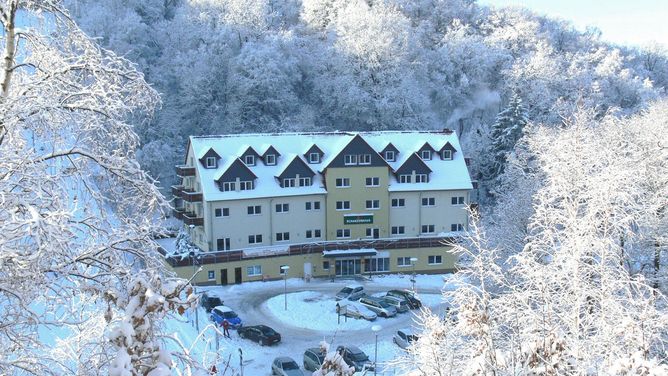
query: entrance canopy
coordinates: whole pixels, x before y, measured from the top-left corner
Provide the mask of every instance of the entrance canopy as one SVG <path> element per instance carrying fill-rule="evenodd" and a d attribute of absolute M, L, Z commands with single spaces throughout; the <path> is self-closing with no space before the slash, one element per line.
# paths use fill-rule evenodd
<path fill-rule="evenodd" d="M 356 257 L 369 256 L 376 256 L 377 254 L 376 249 L 368 248 L 361 249 L 336 250 L 327 251 L 323 251 L 323 257 L 328 258 Z"/>

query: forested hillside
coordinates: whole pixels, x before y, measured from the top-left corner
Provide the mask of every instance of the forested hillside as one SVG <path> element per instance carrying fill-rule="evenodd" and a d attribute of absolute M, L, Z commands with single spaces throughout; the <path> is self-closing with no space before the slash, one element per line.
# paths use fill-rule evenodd
<path fill-rule="evenodd" d="M 557 125 L 577 107 L 592 109 L 599 117 L 607 113 L 628 114 L 641 109 L 648 100 L 662 96 L 668 83 L 668 61 L 658 48 L 631 49 L 602 43 L 598 30 L 578 31 L 568 22 L 546 18 L 521 9 L 492 9 L 478 5 L 472 0 L 373 1 L 303 0 L 69 0 L 69 8 L 82 28 L 103 45 L 137 64 L 148 80 L 162 95 L 163 104 L 153 120 L 137 129 L 142 142 L 140 157 L 143 166 L 166 185 L 173 180 L 172 166 L 180 161 L 188 135 L 307 130 L 353 130 L 454 128 L 461 133 L 468 155 L 484 163 L 490 143 L 491 128 L 499 111 L 506 107 L 514 91 L 521 97 L 529 121 Z"/>

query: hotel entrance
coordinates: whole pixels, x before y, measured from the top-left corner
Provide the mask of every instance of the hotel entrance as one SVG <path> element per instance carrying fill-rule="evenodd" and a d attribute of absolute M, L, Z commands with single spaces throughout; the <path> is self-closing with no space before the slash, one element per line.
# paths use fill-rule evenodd
<path fill-rule="evenodd" d="M 374 249 L 347 249 L 345 250 L 337 250 L 323 251 L 323 256 L 325 259 L 332 258 L 334 259 L 334 277 L 340 277 L 360 275 L 362 274 L 362 258 L 375 256 L 378 252 Z"/>
<path fill-rule="evenodd" d="M 335 276 L 350 276 L 357 275 L 361 274 L 361 259 L 357 258 L 358 259 L 344 259 L 335 261 Z"/>

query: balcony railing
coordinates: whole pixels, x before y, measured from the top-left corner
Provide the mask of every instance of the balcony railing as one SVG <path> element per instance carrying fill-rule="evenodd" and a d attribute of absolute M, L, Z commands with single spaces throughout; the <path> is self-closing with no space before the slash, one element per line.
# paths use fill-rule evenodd
<path fill-rule="evenodd" d="M 184 218 L 184 209 L 182 208 L 174 208 L 173 210 L 173 214 L 176 219 L 183 220 Z"/>
<path fill-rule="evenodd" d="M 202 202 L 203 199 L 202 192 L 195 192 L 194 190 L 185 188 L 181 185 L 174 185 L 176 186 L 171 186 L 171 190 L 174 197 L 183 199 L 184 201 L 192 203 L 195 202 Z"/>
<path fill-rule="evenodd" d="M 185 188 L 181 185 L 174 185 L 172 186 L 171 187 L 171 192 L 174 197 L 182 198 L 181 197 L 181 191 Z"/>
<path fill-rule="evenodd" d="M 176 167 L 175 165 L 176 174 L 181 177 L 195 176 L 195 167 L 189 166 L 177 165 Z"/>
<path fill-rule="evenodd" d="M 197 217 L 195 213 L 190 212 L 186 212 L 184 213 L 183 214 L 183 220 L 186 225 L 203 226 L 204 222 L 203 218 L 199 217 Z"/>

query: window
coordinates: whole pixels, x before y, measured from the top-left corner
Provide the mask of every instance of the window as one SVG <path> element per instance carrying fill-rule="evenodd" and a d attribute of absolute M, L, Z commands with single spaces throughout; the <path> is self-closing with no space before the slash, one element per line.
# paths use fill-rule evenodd
<path fill-rule="evenodd" d="M 315 231 L 314 229 L 314 238 L 321 238 L 321 231 L 320 229 L 316 229 Z"/>
<path fill-rule="evenodd" d="M 347 165 L 356 165 L 357 163 L 357 155 L 344 155 L 344 164 Z"/>
<path fill-rule="evenodd" d="M 276 233 L 276 241 L 289 241 L 290 239 L 289 232 L 284 232 L 280 233 Z"/>
<path fill-rule="evenodd" d="M 214 157 L 207 157 L 206 160 L 206 167 L 209 168 L 216 168 L 216 158 Z"/>
<path fill-rule="evenodd" d="M 254 206 L 249 206 L 247 207 L 247 211 L 248 215 L 257 215 L 261 214 L 261 207 L 260 205 L 256 205 Z"/>
<path fill-rule="evenodd" d="M 440 255 L 431 255 L 433 256 L 428 256 L 428 264 L 431 265 L 442 264 L 442 256 Z"/>
<path fill-rule="evenodd" d="M 310 153 L 309 156 L 309 162 L 312 163 L 320 163 L 320 154 L 318 153 Z"/>
<path fill-rule="evenodd" d="M 397 266 L 400 267 L 411 266 L 411 264 L 410 257 L 398 257 L 397 260 Z"/>
<path fill-rule="evenodd" d="M 229 215 L 229 208 L 217 208 L 213 211 L 215 212 L 215 217 L 228 217 Z"/>
<path fill-rule="evenodd" d="M 348 178 L 336 178 L 335 183 L 336 183 L 336 187 L 341 188 L 350 187 L 350 179 Z"/>
<path fill-rule="evenodd" d="M 446 160 L 452 160 L 452 151 L 450 150 L 443 150 L 442 155 L 443 159 Z"/>
<path fill-rule="evenodd" d="M 434 206 L 435 204 L 435 198 L 433 197 L 429 197 L 431 198 L 422 198 L 422 206 Z"/>
<path fill-rule="evenodd" d="M 314 210 L 320 210 L 320 203 L 319 201 L 315 201 L 314 203 L 313 201 L 313 206 Z"/>
<path fill-rule="evenodd" d="M 312 230 L 307 230 L 305 234 L 305 237 L 308 238 L 312 238 Z"/>
<path fill-rule="evenodd" d="M 411 183 L 411 175 L 400 175 L 399 178 L 400 178 L 399 181 L 401 183 Z"/>
<path fill-rule="evenodd" d="M 282 187 L 284 188 L 291 187 L 295 187 L 295 178 L 284 178 L 283 181 Z"/>
<path fill-rule="evenodd" d="M 254 182 L 252 181 L 241 181 L 240 184 L 240 190 L 250 190 L 254 189 Z"/>
<path fill-rule="evenodd" d="M 329 270 L 330 265 L 329 262 L 330 261 L 323 261 L 323 270 Z"/>
<path fill-rule="evenodd" d="M 301 178 L 300 176 L 299 181 L 299 185 L 300 187 L 311 186 L 311 178 L 309 177 L 305 177 Z"/>
<path fill-rule="evenodd" d="M 370 165 L 371 163 L 371 155 L 369 154 L 361 154 L 363 155 L 359 155 L 359 164 L 362 165 Z"/>
<path fill-rule="evenodd" d="M 208 279 L 211 280 L 215 280 L 215 271 L 208 271 Z"/>
<path fill-rule="evenodd" d="M 395 160 L 395 152 L 390 150 L 386 151 L 385 152 L 385 159 L 390 162 Z"/>
<path fill-rule="evenodd" d="M 256 265 L 252 266 L 248 266 L 247 269 L 247 274 L 249 277 L 252 276 L 257 276 L 262 275 L 262 269 L 261 265 Z"/>
<path fill-rule="evenodd" d="M 254 166 L 255 164 L 255 156 L 253 155 L 247 155 L 244 157 L 244 161 L 247 166 Z"/>
<path fill-rule="evenodd" d="M 391 234 L 394 235 L 398 235 L 405 234 L 405 227 L 403 226 L 392 226 L 391 229 Z"/>
<path fill-rule="evenodd" d="M 377 228 L 366 228 L 366 232 L 365 233 L 366 237 L 378 239 L 380 237 L 379 234 L 379 229 Z"/>
<path fill-rule="evenodd" d="M 401 198 L 397 199 L 398 198 L 395 198 L 391 200 L 391 206 L 394 208 L 400 207 L 404 207 L 405 205 L 405 199 Z"/>
<path fill-rule="evenodd" d="M 366 209 L 368 209 L 375 210 L 380 208 L 380 204 L 379 200 L 366 200 Z"/>
<path fill-rule="evenodd" d="M 424 234 L 434 233 L 435 227 L 434 225 L 422 225 L 421 228 L 421 232 Z"/>
<path fill-rule="evenodd" d="M 464 231 L 464 227 L 463 224 L 451 224 L 451 231 L 455 232 L 458 231 Z"/>
<path fill-rule="evenodd" d="M 431 160 L 431 151 L 429 150 L 423 150 L 421 153 L 421 158 L 424 160 Z"/>
<path fill-rule="evenodd" d="M 235 191 L 236 189 L 236 182 L 223 182 L 223 191 Z"/>
<path fill-rule="evenodd" d="M 350 229 L 338 229 L 336 232 L 336 237 L 339 238 L 350 238 Z"/>
<path fill-rule="evenodd" d="M 311 211 L 312 209 L 312 202 L 305 202 L 305 210 L 307 211 Z"/>
<path fill-rule="evenodd" d="M 249 235 L 248 239 L 248 243 L 251 244 L 263 243 L 262 242 L 262 235 L 260 234 L 256 234 L 258 235 Z"/>
<path fill-rule="evenodd" d="M 389 258 L 371 258 L 366 261 L 364 271 L 367 272 L 384 272 L 389 271 Z"/>
<path fill-rule="evenodd" d="M 280 275 L 284 275 L 286 271 L 287 270 L 282 269 L 288 265 L 280 265 L 279 268 L 279 273 Z"/>
<path fill-rule="evenodd" d="M 426 174 L 416 174 L 416 177 L 415 182 L 418 183 L 427 183 L 428 181 L 428 175 Z"/>
<path fill-rule="evenodd" d="M 452 197 L 451 200 L 451 204 L 454 205 L 464 205 L 465 203 L 465 199 L 463 196 L 459 196 L 457 197 Z"/>
<path fill-rule="evenodd" d="M 217 250 L 220 251 L 225 251 L 230 250 L 230 238 L 220 238 L 218 239 L 217 240 Z"/>
<path fill-rule="evenodd" d="M 321 230 L 317 229 L 315 230 L 307 230 L 306 233 L 306 238 L 320 238 L 321 236 Z"/>
<path fill-rule="evenodd" d="M 289 210 L 289 204 L 285 203 L 283 204 L 276 204 L 275 207 L 277 213 L 288 212 Z"/>
<path fill-rule="evenodd" d="M 336 204 L 336 210 L 349 210 L 351 209 L 350 202 L 351 201 L 337 201 Z"/>
<path fill-rule="evenodd" d="M 265 161 L 266 165 L 275 165 L 276 163 L 276 156 L 273 154 L 269 154 L 265 156 Z"/>
<path fill-rule="evenodd" d="M 379 177 L 368 177 L 364 180 L 366 180 L 366 186 L 371 187 L 379 186 Z"/>

